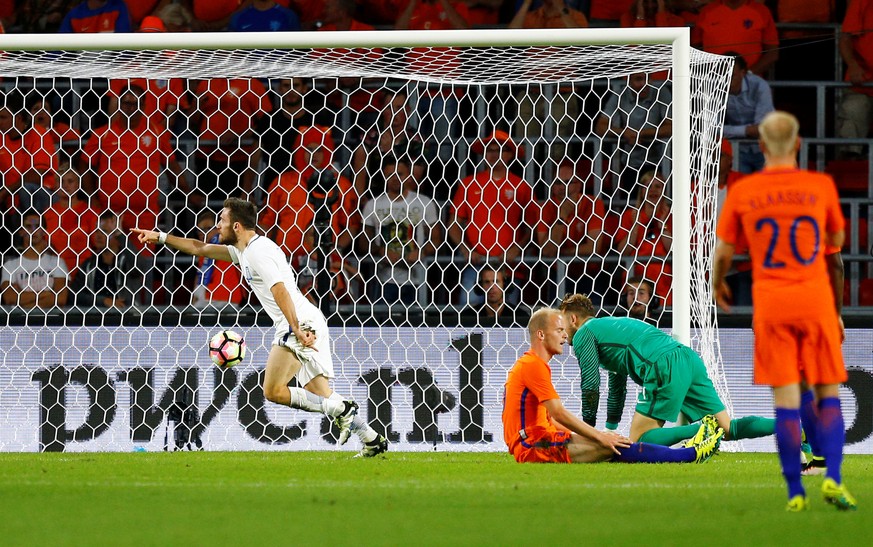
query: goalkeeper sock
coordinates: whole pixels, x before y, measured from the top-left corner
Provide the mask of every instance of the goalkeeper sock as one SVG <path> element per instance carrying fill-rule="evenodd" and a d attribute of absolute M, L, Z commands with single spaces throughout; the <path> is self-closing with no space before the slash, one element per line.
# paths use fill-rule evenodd
<path fill-rule="evenodd" d="M 351 431 L 358 435 L 362 442 L 367 443 L 374 441 L 379 436 L 364 420 L 358 412 L 353 419 L 350 427 Z M 334 391 L 328 399 L 341 402 L 345 400 L 345 398 Z"/>
<path fill-rule="evenodd" d="M 345 409 L 345 405 L 342 400 L 327 399 L 301 388 L 296 388 L 289 387 L 290 399 L 289 407 L 314 412 L 319 412 L 331 417 L 339 416 Z"/>
<path fill-rule="evenodd" d="M 728 435 L 731 440 L 748 439 L 766 436 L 774 434 L 777 420 L 758 416 L 749 416 L 741 418 L 731 420 Z"/>
<path fill-rule="evenodd" d="M 845 441 L 844 419 L 841 410 L 840 398 L 828 397 L 820 400 L 818 406 L 818 414 L 819 418 L 817 435 L 821 454 L 825 459 L 826 467 L 826 476 L 834 480 L 837 484 L 841 484 L 841 466 L 843 458 L 843 448 Z"/>
<path fill-rule="evenodd" d="M 667 428 L 662 427 L 652 429 L 646 432 L 639 438 L 639 442 L 665 446 L 670 446 L 684 440 L 689 439 L 695 435 L 700 428 L 700 424 L 691 424 L 689 425 L 679 426 Z"/>
<path fill-rule="evenodd" d="M 815 397 L 812 390 L 807 390 L 802 393 L 801 398 L 800 415 L 802 427 L 806 435 L 806 438 L 813 455 L 820 456 L 821 454 L 817 436 L 818 427 L 818 413 L 815 402 Z"/>
<path fill-rule="evenodd" d="M 799 409 L 783 408 L 776 407 L 776 424 L 775 431 L 777 447 L 784 477 L 788 487 L 788 500 L 798 495 L 806 495 L 801 482 L 801 473 L 800 448 L 801 442 Z"/>
<path fill-rule="evenodd" d="M 620 448 L 621 454 L 613 457 L 613 461 L 625 463 L 687 463 L 694 462 L 697 456 L 695 448 L 672 448 L 660 445 L 638 442 L 632 443 L 629 448 Z"/>

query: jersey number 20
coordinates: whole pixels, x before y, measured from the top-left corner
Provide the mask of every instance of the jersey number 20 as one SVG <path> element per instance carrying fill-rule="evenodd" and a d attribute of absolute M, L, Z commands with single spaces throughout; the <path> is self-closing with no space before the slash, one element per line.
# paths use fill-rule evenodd
<path fill-rule="evenodd" d="M 794 257 L 801 265 L 809 265 L 815 260 L 819 253 L 820 245 L 820 230 L 817 222 L 813 217 L 807 216 L 799 216 L 793 220 L 788 235 L 790 247 Z M 763 217 L 756 222 L 755 227 L 756 231 L 760 232 L 769 226 L 771 231 L 769 245 L 763 263 L 764 268 L 785 268 L 785 263 L 781 261 L 775 260 L 773 254 L 780 236 L 780 226 L 773 217 Z M 804 223 L 808 223 L 811 227 L 815 236 L 815 242 L 810 256 L 806 257 L 802 255 L 802 250 L 798 248 L 797 237 L 797 232 L 799 228 Z"/>

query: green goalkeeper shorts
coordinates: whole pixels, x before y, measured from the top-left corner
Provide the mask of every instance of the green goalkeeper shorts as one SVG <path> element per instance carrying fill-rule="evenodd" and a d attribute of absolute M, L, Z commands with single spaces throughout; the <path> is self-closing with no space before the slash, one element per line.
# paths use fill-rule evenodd
<path fill-rule="evenodd" d="M 698 421 L 705 415 L 717 413 L 725 409 L 708 375 L 704 362 L 692 349 L 684 346 L 664 355 L 655 362 L 643 380 L 642 389 L 638 398 L 636 411 L 653 419 L 670 422 L 676 422 L 681 411 L 689 421 Z"/>

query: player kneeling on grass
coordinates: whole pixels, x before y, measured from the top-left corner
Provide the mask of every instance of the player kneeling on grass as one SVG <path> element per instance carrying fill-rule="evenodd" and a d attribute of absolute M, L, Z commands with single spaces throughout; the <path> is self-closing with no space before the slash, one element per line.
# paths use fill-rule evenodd
<path fill-rule="evenodd" d="M 552 463 L 592 463 L 610 460 L 629 463 L 704 462 L 716 453 L 724 431 L 719 428 L 690 448 L 672 448 L 644 443 L 632 443 L 626 437 L 610 432 L 601 432 L 581 420 L 564 407 L 551 379 L 551 370 L 548 363 L 554 355 L 562 354 L 568 338 L 563 315 L 557 310 L 545 308 L 534 312 L 528 326 L 532 346 L 515 364 L 509 372 L 505 386 L 503 415 L 504 438 L 510 452 L 518 462 Z"/>
<path fill-rule="evenodd" d="M 269 316 L 273 319 L 276 333 L 267 362 L 263 389 L 265 397 L 272 402 L 298 409 L 321 413 L 334 419 L 339 429 L 338 444 L 344 444 L 352 432 L 357 433 L 364 446 L 357 456 L 372 457 L 388 450 L 387 440 L 372 429 L 357 413 L 358 405 L 333 391 L 328 380 L 334 376 L 327 324 L 322 312 L 307 300 L 300 291 L 287 257 L 273 241 L 256 233 L 257 209 L 253 203 L 231 197 L 225 201 L 218 220 L 219 244 L 210 244 L 199 240 L 173 236 L 163 232 L 132 228 L 143 244 L 164 244 L 189 254 L 230 262 L 239 266 L 246 280 Z M 295 377 L 303 388 L 287 386 Z"/>
<path fill-rule="evenodd" d="M 586 423 L 595 425 L 599 401 L 600 367 L 609 373 L 609 393 L 606 426 L 609 430 L 617 428 L 624 406 L 628 376 L 642 388 L 630 428 L 630 439 L 668 446 L 687 439 L 689 445 L 720 428 L 725 431 L 724 440 L 734 440 L 766 436 L 774 434 L 775 420 L 758 416 L 731 419 L 709 377 L 704 363 L 696 352 L 650 324 L 630 317 L 613 317 L 595 318 L 595 307 L 587 295 L 575 294 L 565 296 L 560 306 L 581 372 L 582 415 Z M 693 422 L 703 423 L 667 428 L 663 428 L 664 422 L 676 422 L 680 413 Z"/>

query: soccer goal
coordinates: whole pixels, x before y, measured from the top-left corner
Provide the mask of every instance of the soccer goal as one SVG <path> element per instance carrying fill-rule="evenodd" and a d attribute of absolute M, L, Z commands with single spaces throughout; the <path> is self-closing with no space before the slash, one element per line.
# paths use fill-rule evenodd
<path fill-rule="evenodd" d="M 258 204 L 260 230 L 283 247 L 297 272 L 300 289 L 323 310 L 331 326 L 338 392 L 354 395 L 368 420 L 400 450 L 504 450 L 500 414 L 505 373 L 527 346 L 525 326 L 532 309 L 556 305 L 565 293 L 586 292 L 605 314 L 641 314 L 701 352 L 720 395 L 730 407 L 707 278 L 714 244 L 718 157 L 731 61 L 689 48 L 688 29 L 584 29 L 572 30 L 299 33 L 0 36 L 4 189 L 4 262 L 0 383 L 0 451 L 29 451 L 330 449 L 336 444 L 331 422 L 265 402 L 260 386 L 273 327 L 232 267 L 140 245 L 127 231 L 137 225 L 210 241 L 225 197 L 244 197 Z M 231 329 L 244 335 L 248 357 L 235 368 L 219 369 L 211 363 L 207 344 L 213 334 Z M 554 381 L 569 408 L 579 410 L 578 369 L 566 354 L 553 362 Z M 630 284 L 648 280 L 653 301 L 636 306 Z"/>

